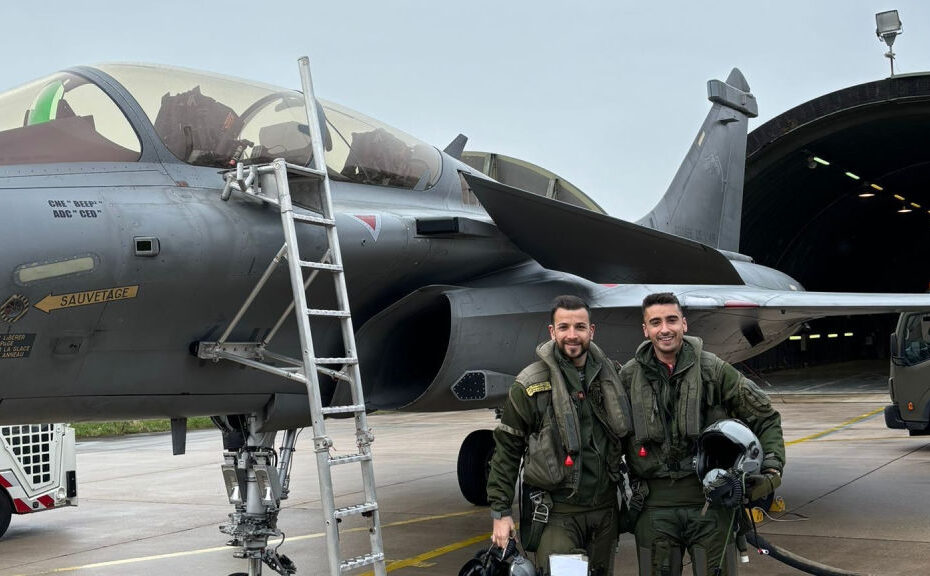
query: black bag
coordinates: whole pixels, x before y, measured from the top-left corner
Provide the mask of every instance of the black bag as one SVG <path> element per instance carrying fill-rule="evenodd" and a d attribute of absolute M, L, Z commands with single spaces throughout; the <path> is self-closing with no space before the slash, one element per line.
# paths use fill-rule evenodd
<path fill-rule="evenodd" d="M 511 566 L 519 563 L 522 571 L 517 573 L 523 574 L 528 567 L 533 573 L 535 571 L 528 559 L 518 554 L 516 541 L 511 537 L 505 550 L 492 544 L 488 550 L 480 551 L 461 568 L 458 576 L 511 576 Z"/>

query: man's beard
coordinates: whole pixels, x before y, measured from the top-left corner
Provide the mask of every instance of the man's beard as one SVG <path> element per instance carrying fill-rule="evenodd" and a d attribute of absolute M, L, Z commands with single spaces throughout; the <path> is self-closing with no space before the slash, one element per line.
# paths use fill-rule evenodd
<path fill-rule="evenodd" d="M 558 347 L 561 353 L 565 358 L 570 359 L 576 358 L 581 356 L 585 354 L 589 349 L 590 342 L 586 342 L 580 341 L 582 342 L 569 344 L 563 343 L 558 343 Z M 581 348 L 577 354 L 573 355 L 570 354 L 567 349 L 570 346 Z"/>

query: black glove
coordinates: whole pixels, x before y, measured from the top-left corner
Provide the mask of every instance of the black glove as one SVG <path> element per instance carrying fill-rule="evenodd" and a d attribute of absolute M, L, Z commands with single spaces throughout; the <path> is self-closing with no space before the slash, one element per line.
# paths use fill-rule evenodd
<path fill-rule="evenodd" d="M 752 502 L 763 499 L 774 492 L 781 485 L 781 476 L 776 470 L 768 470 L 764 473 L 756 475 L 749 475 L 745 477 L 746 495 L 748 501 Z"/>

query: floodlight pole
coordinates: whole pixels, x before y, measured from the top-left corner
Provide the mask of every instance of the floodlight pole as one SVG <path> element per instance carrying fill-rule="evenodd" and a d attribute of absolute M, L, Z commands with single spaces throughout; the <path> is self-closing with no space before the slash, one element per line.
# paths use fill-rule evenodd
<path fill-rule="evenodd" d="M 893 45 L 897 36 L 902 33 L 903 29 L 897 10 L 889 10 L 891 11 L 881 12 L 876 14 L 876 34 L 880 40 L 888 46 L 889 50 L 883 55 L 890 60 L 891 76 L 894 77 L 894 63 L 895 55 L 893 51 Z"/>

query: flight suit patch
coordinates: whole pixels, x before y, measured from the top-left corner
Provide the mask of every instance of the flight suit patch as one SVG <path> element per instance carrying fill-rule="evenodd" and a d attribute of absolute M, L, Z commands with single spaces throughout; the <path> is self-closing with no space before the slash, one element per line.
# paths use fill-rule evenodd
<path fill-rule="evenodd" d="M 552 387 L 549 381 L 539 383 L 535 384 L 526 387 L 526 392 L 528 396 L 533 396 L 535 393 L 545 391 L 550 391 Z"/>

